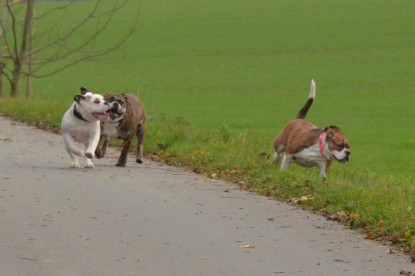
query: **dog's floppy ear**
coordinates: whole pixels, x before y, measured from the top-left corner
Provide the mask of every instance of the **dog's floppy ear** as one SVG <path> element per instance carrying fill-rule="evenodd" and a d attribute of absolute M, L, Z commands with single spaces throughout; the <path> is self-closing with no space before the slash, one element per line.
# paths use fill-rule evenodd
<path fill-rule="evenodd" d="M 333 137 L 333 133 L 332 126 L 328 126 L 330 127 L 326 127 L 324 130 L 325 134 L 326 132 L 326 137 L 327 139 L 331 139 Z"/>
<path fill-rule="evenodd" d="M 330 125 L 328 128 L 339 131 L 340 131 L 342 130 L 338 127 L 334 125 Z"/>
<path fill-rule="evenodd" d="M 325 128 L 324 131 L 326 133 L 326 137 L 329 139 L 330 139 L 335 135 L 332 133 L 336 132 L 338 132 L 342 133 L 341 129 L 338 127 L 333 125 L 329 125 L 331 126 Z"/>
<path fill-rule="evenodd" d="M 84 100 L 85 98 L 85 96 L 81 95 L 75 95 L 74 100 L 75 101 L 79 104 L 81 100 Z"/>
<path fill-rule="evenodd" d="M 91 93 L 93 92 L 88 89 L 84 87 L 81 87 L 80 90 L 81 94 L 84 95 L 89 92 L 91 92 Z"/>

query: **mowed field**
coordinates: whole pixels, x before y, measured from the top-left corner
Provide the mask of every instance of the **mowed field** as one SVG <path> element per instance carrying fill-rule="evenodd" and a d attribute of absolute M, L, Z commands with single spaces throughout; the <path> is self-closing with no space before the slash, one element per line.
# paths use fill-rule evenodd
<path fill-rule="evenodd" d="M 287 120 L 291 119 L 307 98 L 310 82 L 313 77 L 317 84 L 317 98 L 307 118 L 322 128 L 332 123 L 342 128 L 349 138 L 353 152 L 351 161 L 347 166 L 389 177 L 412 178 L 415 165 L 415 80 L 413 76 L 415 61 L 415 27 L 413 18 L 415 3 L 408 1 L 305 1 L 246 1 L 242 0 L 218 1 L 163 0 L 159 1 L 130 1 L 130 7 L 121 11 L 102 43 L 127 29 L 139 10 L 139 24 L 136 32 L 124 47 L 117 52 L 90 62 L 82 63 L 55 76 L 34 81 L 34 98 L 70 102 L 81 85 L 96 91 L 116 91 L 138 93 L 152 115 L 164 114 L 168 117 L 182 117 L 197 128 L 214 130 L 226 125 L 234 136 L 244 132 L 270 141 L 267 151 L 272 152 L 272 142 L 277 132 Z M 85 9 L 88 3 L 80 2 L 73 7 L 74 14 Z"/>

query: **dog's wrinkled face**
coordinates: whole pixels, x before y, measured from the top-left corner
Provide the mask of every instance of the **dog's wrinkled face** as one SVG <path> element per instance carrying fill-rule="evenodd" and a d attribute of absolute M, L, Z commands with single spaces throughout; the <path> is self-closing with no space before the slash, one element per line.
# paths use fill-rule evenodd
<path fill-rule="evenodd" d="M 326 134 L 326 140 L 328 144 L 328 146 L 330 150 L 332 159 L 341 163 L 346 163 L 344 162 L 350 161 L 349 160 L 351 153 L 349 144 L 343 133 L 340 128 L 339 128 L 335 126 L 329 126 L 324 130 Z"/>
<path fill-rule="evenodd" d="M 126 99 L 123 94 L 105 94 L 104 99 L 108 102 L 109 106 L 109 108 L 107 112 L 109 116 L 108 122 L 111 123 L 115 123 L 123 119 L 125 115 L 126 111 L 126 106 L 127 104 Z"/>
<path fill-rule="evenodd" d="M 74 97 L 76 104 L 76 108 L 78 112 L 82 114 L 82 116 L 91 121 L 96 120 L 100 120 L 98 121 L 104 122 L 108 120 L 108 112 L 109 106 L 102 95 L 98 94 L 94 94 L 90 91 L 84 92 L 81 87 L 81 94 Z"/>

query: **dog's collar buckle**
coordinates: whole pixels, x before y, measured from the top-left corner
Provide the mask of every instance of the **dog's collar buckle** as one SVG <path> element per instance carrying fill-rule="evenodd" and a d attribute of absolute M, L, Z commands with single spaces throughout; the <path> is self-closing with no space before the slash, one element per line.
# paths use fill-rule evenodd
<path fill-rule="evenodd" d="M 319 141 L 319 148 L 320 152 L 324 157 L 324 146 L 323 142 L 326 136 L 326 134 L 324 131 L 319 137 L 318 143 Z"/>
<path fill-rule="evenodd" d="M 88 122 L 85 118 L 83 118 L 82 114 L 77 111 L 76 106 L 74 106 L 73 110 L 74 116 L 83 121 Z"/>

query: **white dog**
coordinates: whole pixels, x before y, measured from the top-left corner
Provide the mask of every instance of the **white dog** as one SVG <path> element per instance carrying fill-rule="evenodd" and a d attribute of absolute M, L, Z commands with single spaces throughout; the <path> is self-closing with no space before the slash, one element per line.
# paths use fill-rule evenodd
<path fill-rule="evenodd" d="M 109 104 L 104 99 L 102 95 L 94 94 L 88 89 L 81 87 L 81 94 L 74 97 L 74 102 L 71 107 L 67 110 L 62 119 L 61 127 L 66 149 L 71 159 L 70 167 L 75 168 L 79 168 L 78 156 L 85 157 L 85 168 L 95 168 L 91 160 L 94 156 L 94 153 L 100 138 L 100 121 L 105 122 L 108 118 L 107 110 L 109 109 Z M 76 141 L 85 145 L 85 151 L 77 147 Z"/>

